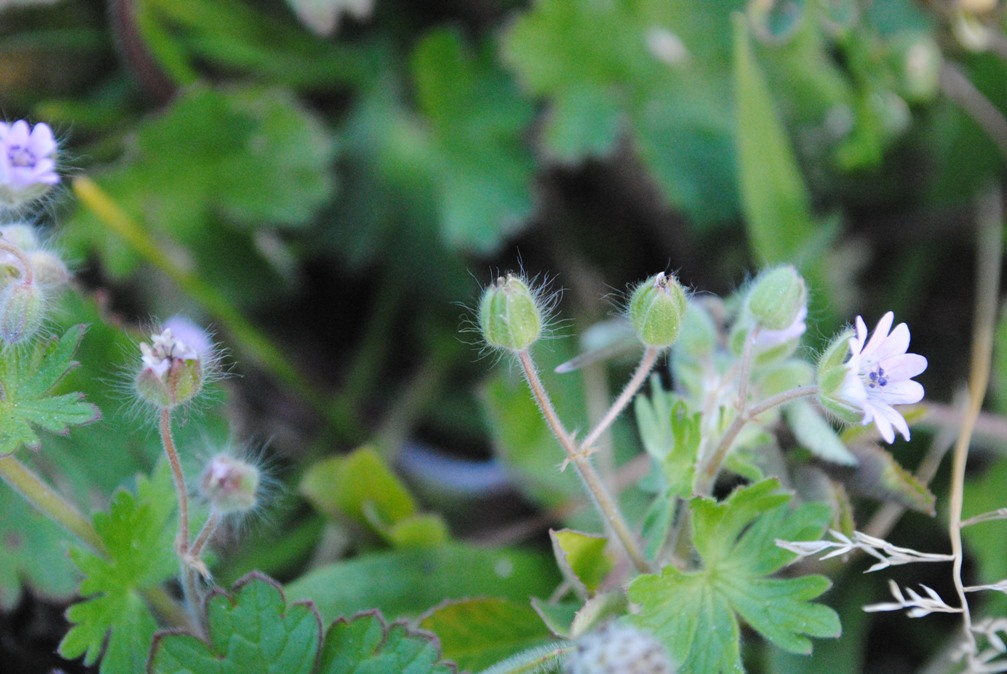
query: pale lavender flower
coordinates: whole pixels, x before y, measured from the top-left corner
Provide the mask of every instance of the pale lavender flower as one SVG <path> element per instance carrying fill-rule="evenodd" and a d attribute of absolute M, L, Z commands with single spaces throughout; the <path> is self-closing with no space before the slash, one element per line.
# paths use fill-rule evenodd
<path fill-rule="evenodd" d="M 927 360 L 924 356 L 907 352 L 910 340 L 909 328 L 903 322 L 892 328 L 894 313 L 888 312 L 879 321 L 869 340 L 867 327 L 859 315 L 855 323 L 856 335 L 849 339 L 850 356 L 844 365 L 846 374 L 835 397 L 863 412 L 862 424 L 873 422 L 886 442 L 894 442 L 896 429 L 907 441 L 911 434 L 903 416 L 892 406 L 919 402 L 924 396 L 923 386 L 911 379 L 926 370 Z"/>
<path fill-rule="evenodd" d="M 40 196 L 52 186 L 59 182 L 59 177 L 55 170 L 55 157 L 57 145 L 51 129 L 46 123 L 40 123 L 31 128 L 25 120 L 19 120 L 11 124 L 0 122 L 0 202 L 15 206 Z"/>

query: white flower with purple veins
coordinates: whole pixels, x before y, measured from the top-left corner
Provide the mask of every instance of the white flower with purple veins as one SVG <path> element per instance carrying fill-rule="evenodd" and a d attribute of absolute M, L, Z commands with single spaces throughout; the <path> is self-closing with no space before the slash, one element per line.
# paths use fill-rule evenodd
<path fill-rule="evenodd" d="M 18 205 L 42 195 L 53 185 L 59 182 L 59 177 L 55 170 L 55 154 L 58 147 L 50 127 L 44 123 L 40 123 L 31 128 L 25 120 L 19 120 L 11 124 L 0 122 L 0 201 L 9 205 Z"/>
<path fill-rule="evenodd" d="M 907 441 L 910 436 L 909 428 L 903 416 L 892 406 L 919 402 L 924 396 L 923 386 L 911 379 L 924 371 L 928 363 L 924 356 L 907 352 L 910 340 L 910 331 L 904 322 L 892 328 L 894 313 L 888 312 L 879 321 L 869 341 L 867 328 L 862 318 L 858 316 L 855 323 L 856 335 L 849 339 L 850 358 L 844 363 L 847 372 L 836 396 L 863 412 L 862 424 L 874 423 L 887 443 L 894 442 L 896 429 Z"/>

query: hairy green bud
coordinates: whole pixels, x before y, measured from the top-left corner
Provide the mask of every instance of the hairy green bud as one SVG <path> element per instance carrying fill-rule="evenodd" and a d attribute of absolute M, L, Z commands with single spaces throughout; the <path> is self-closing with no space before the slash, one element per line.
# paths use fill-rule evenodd
<path fill-rule="evenodd" d="M 757 277 L 747 298 L 748 309 L 753 318 L 762 326 L 770 330 L 783 330 L 793 324 L 801 310 L 806 304 L 807 294 L 804 280 L 792 265 L 783 265 L 763 272 Z"/>
<path fill-rule="evenodd" d="M 541 337 L 543 322 L 543 312 L 535 295 L 522 279 L 508 273 L 505 277 L 500 277 L 484 291 L 479 308 L 479 325 L 483 338 L 489 346 L 519 352 L 528 348 Z"/>
<path fill-rule="evenodd" d="M 644 345 L 653 348 L 668 348 L 676 341 L 682 325 L 687 306 L 687 300 L 684 290 L 674 275 L 660 272 L 640 284 L 632 293 L 629 304 L 629 316 L 637 336 Z"/>
<path fill-rule="evenodd" d="M 43 291 L 36 284 L 20 281 L 8 284 L 0 294 L 0 337 L 7 343 L 19 343 L 35 335 L 41 327 L 45 316 L 45 299 Z"/>
<path fill-rule="evenodd" d="M 49 251 L 43 250 L 36 250 L 28 253 L 28 258 L 31 264 L 34 275 L 34 280 L 43 287 L 50 289 L 62 286 L 69 282 L 71 275 L 65 263 L 56 255 Z"/>

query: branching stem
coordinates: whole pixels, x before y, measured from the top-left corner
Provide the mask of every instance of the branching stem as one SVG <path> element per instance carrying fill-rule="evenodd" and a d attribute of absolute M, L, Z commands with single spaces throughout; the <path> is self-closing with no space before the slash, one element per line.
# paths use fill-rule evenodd
<path fill-rule="evenodd" d="M 743 409 L 733 420 L 722 436 L 717 446 L 704 465 L 697 479 L 696 493 L 705 495 L 709 493 L 731 446 L 739 433 L 748 422 L 771 409 L 798 399 L 817 395 L 819 389 L 815 386 L 802 386 L 774 395 L 747 409 Z"/>
<path fill-rule="evenodd" d="M 526 349 L 517 353 L 525 378 L 540 409 L 550 429 L 566 453 L 567 461 L 573 464 L 584 485 L 603 518 L 623 546 L 627 554 L 639 572 L 646 573 L 651 571 L 650 566 L 639 547 L 630 529 L 588 458 L 579 448 L 560 420 L 540 378 L 529 351 Z"/>

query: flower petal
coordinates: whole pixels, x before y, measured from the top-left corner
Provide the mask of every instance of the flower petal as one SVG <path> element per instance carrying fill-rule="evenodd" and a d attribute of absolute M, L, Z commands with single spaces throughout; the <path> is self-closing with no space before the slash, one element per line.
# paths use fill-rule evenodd
<path fill-rule="evenodd" d="M 879 320 L 869 340 L 862 350 L 861 353 L 865 360 L 873 358 L 873 355 L 887 339 L 894 317 L 893 312 L 889 311 Z M 858 336 L 860 327 L 858 323 Z"/>
<path fill-rule="evenodd" d="M 924 388 L 917 382 L 909 380 L 892 382 L 883 388 L 871 390 L 868 394 L 872 399 L 877 400 L 889 405 L 902 404 L 913 404 L 919 402 L 924 396 Z"/>
<path fill-rule="evenodd" d="M 892 357 L 885 360 L 881 364 L 885 371 L 886 377 L 891 381 L 907 380 L 920 374 L 925 371 L 928 365 L 928 361 L 925 357 L 918 354 L 905 353 L 901 355 Z"/>

